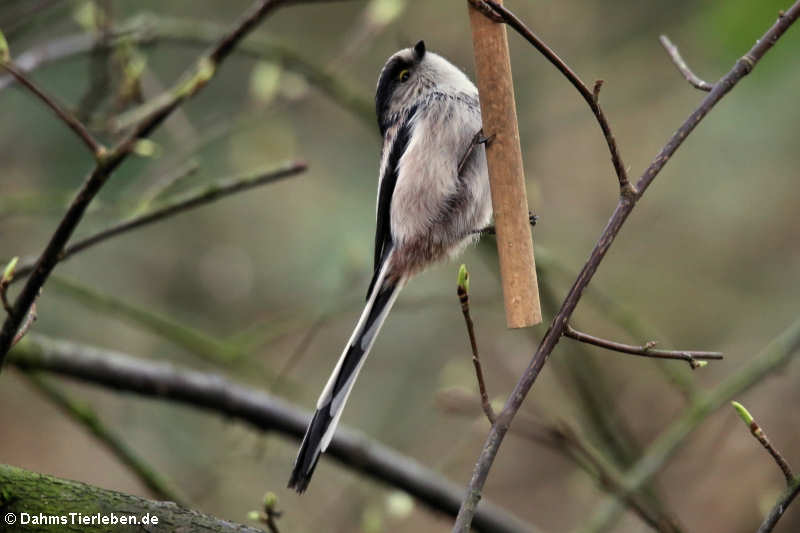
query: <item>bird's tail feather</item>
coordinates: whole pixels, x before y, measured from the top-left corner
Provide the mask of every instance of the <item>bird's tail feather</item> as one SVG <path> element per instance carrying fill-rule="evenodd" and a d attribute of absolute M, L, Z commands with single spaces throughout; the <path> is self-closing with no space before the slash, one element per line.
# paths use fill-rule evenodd
<path fill-rule="evenodd" d="M 403 279 L 396 282 L 386 282 L 386 273 L 391 262 L 388 256 L 384 262 L 369 299 L 352 335 L 344 350 L 317 403 L 317 409 L 302 441 L 288 485 L 301 493 L 307 488 L 319 457 L 326 449 L 332 438 L 346 402 L 358 374 L 372 346 L 379 331 L 404 283 Z"/>

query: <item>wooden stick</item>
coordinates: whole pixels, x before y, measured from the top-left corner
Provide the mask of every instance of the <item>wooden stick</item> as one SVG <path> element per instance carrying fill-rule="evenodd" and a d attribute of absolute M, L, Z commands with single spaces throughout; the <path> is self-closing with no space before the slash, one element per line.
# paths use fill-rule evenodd
<path fill-rule="evenodd" d="M 484 134 L 492 140 L 486 148 L 495 221 L 497 244 L 508 328 L 520 328 L 535 325 L 542 321 L 525 184 L 506 29 L 504 24 L 495 22 L 470 4 L 470 17 Z"/>

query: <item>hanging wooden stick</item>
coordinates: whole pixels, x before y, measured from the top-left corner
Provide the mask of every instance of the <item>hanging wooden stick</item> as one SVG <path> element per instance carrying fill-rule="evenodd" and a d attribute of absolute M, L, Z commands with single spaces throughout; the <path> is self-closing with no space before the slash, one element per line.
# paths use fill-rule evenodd
<path fill-rule="evenodd" d="M 504 24 L 495 22 L 480 11 L 481 1 L 469 0 L 469 8 L 484 134 L 491 139 L 486 148 L 496 231 L 496 236 L 508 328 L 519 328 L 531 326 L 542 322 L 525 184 L 506 29 Z"/>

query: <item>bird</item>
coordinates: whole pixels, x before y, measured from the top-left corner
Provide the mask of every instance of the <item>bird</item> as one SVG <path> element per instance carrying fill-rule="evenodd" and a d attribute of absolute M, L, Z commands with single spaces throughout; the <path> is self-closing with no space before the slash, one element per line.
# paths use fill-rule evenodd
<path fill-rule="evenodd" d="M 301 494 L 307 489 L 320 456 L 329 445 L 357 376 L 399 292 L 411 278 L 436 262 L 456 256 L 480 238 L 481 232 L 491 222 L 492 208 L 478 91 L 464 72 L 440 55 L 426 50 L 425 41 L 420 41 L 412 47 L 402 49 L 390 56 L 380 71 L 375 99 L 378 128 L 383 140 L 380 158 L 374 248 L 374 268 L 365 307 L 316 405 L 316 410 L 304 436 L 287 485 Z"/>

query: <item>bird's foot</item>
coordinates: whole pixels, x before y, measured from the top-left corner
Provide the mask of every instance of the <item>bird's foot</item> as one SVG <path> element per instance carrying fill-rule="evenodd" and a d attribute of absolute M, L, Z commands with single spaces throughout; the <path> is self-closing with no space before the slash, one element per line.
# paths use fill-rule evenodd
<path fill-rule="evenodd" d="M 477 234 L 481 236 L 481 237 L 489 235 L 496 235 L 495 225 L 491 225 L 484 228 L 472 231 L 472 234 Z M 537 222 L 539 217 L 533 213 L 529 212 L 529 220 L 531 227 L 535 226 Z"/>

